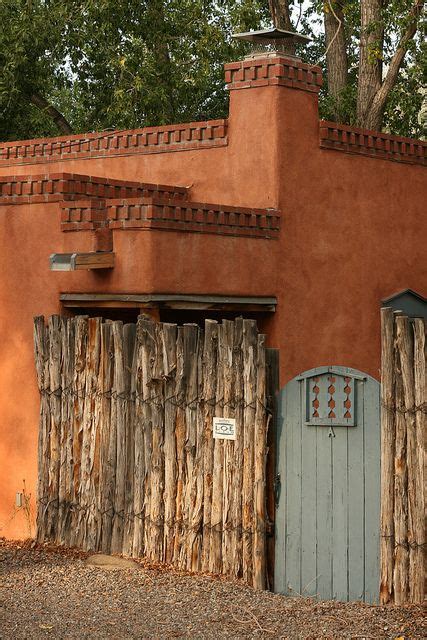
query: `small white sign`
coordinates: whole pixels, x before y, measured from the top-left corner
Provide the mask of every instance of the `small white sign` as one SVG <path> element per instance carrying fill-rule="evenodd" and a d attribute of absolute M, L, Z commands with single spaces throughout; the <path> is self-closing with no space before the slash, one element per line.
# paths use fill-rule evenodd
<path fill-rule="evenodd" d="M 236 420 L 233 418 L 213 417 L 213 437 L 217 439 L 236 440 Z"/>

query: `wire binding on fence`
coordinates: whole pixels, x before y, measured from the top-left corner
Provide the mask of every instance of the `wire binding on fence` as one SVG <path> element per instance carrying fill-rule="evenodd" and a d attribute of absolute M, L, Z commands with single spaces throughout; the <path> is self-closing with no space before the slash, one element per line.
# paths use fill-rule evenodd
<path fill-rule="evenodd" d="M 215 397 L 207 399 L 201 397 L 197 397 L 190 401 L 178 400 L 179 396 L 178 394 L 170 396 L 166 398 L 162 396 L 153 396 L 148 398 L 135 391 L 127 392 L 121 392 L 109 391 L 105 392 L 80 390 L 75 390 L 68 387 L 59 387 L 54 390 L 48 390 L 44 389 L 40 391 L 41 396 L 50 398 L 51 396 L 59 398 L 66 396 L 83 400 L 90 399 L 102 399 L 121 400 L 125 402 L 136 403 L 137 399 L 140 405 L 148 405 L 163 408 L 165 403 L 170 403 L 174 406 L 182 409 L 189 408 L 193 409 L 199 407 L 207 406 L 223 408 L 227 407 L 231 409 L 248 409 L 246 408 L 256 409 L 257 405 L 269 412 L 269 409 L 261 399 L 257 397 L 253 402 L 247 403 L 242 396 L 228 401 L 224 401 L 224 397 L 217 399 Z"/>

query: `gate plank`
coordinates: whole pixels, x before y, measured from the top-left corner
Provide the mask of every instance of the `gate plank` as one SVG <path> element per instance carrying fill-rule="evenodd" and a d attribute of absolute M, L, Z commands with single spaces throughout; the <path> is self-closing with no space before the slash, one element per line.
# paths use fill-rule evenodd
<path fill-rule="evenodd" d="M 305 398 L 306 394 L 306 381 L 298 382 L 301 412 L 300 418 L 302 467 L 301 498 L 303 506 L 301 517 L 301 594 L 305 596 L 315 596 L 317 591 L 317 579 L 316 548 L 312 541 L 316 539 L 316 497 L 317 467 L 318 463 L 316 445 L 315 427 L 306 425 L 304 411 L 306 404 Z"/>
<path fill-rule="evenodd" d="M 363 456 L 364 450 L 364 426 L 363 422 L 364 410 L 363 406 L 364 392 L 363 388 L 365 383 L 359 379 L 352 382 L 356 385 L 356 414 L 357 426 L 348 429 L 348 477 L 349 481 L 348 490 L 349 518 L 349 601 L 364 600 L 365 542 L 365 490 L 366 485 Z"/>
<path fill-rule="evenodd" d="M 379 568 L 380 540 L 379 536 L 380 526 L 380 500 L 372 498 L 380 495 L 380 467 L 379 462 L 381 453 L 380 448 L 380 387 L 374 379 L 368 379 L 364 386 L 363 424 L 364 432 L 364 459 L 365 477 L 369 480 L 365 485 L 365 600 L 370 603 L 377 603 L 379 599 L 379 585 L 380 581 Z"/>
<path fill-rule="evenodd" d="M 332 480 L 332 504 L 333 516 L 332 547 L 333 551 L 332 558 L 332 597 L 339 601 L 348 601 L 348 546 L 349 542 L 348 519 L 349 514 L 348 495 L 348 432 L 356 427 L 344 427 L 334 428 L 335 437 L 331 438 L 333 475 Z"/>
<path fill-rule="evenodd" d="M 333 519 L 332 512 L 333 501 L 332 490 L 332 445 L 327 426 L 317 426 L 316 430 L 317 466 L 317 488 L 316 493 L 317 527 L 316 545 L 317 551 L 317 593 L 321 594 L 322 599 L 332 599 L 332 557 L 333 553 L 332 544 Z"/>
<path fill-rule="evenodd" d="M 301 489 L 302 470 L 301 465 L 301 434 L 302 426 L 301 403 L 301 389 L 303 385 L 294 380 L 287 394 L 286 404 L 285 457 L 285 470 L 286 476 L 282 478 L 285 494 L 285 586 L 285 592 L 294 595 L 300 594 L 302 589 L 301 580 L 301 500 L 302 496 Z"/>

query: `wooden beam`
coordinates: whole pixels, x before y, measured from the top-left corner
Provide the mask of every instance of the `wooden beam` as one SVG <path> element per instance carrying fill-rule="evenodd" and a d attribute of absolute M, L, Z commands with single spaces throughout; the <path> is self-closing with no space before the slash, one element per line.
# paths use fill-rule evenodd
<path fill-rule="evenodd" d="M 59 298 L 64 307 L 96 307 L 119 308 L 137 308 L 141 309 L 164 308 L 180 310 L 221 310 L 255 312 L 275 312 L 277 301 L 276 297 L 256 297 L 207 295 L 177 294 L 124 294 L 116 293 L 102 294 L 80 293 L 62 293 Z"/>
<path fill-rule="evenodd" d="M 115 256 L 113 252 L 90 252 L 88 253 L 77 253 L 51 254 L 50 259 L 50 269 L 53 271 L 72 271 L 77 270 L 110 269 L 114 267 L 114 258 Z"/>

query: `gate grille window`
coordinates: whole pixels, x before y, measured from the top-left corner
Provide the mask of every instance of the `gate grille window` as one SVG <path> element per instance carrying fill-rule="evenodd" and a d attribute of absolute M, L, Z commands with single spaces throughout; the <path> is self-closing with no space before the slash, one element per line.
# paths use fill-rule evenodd
<path fill-rule="evenodd" d="M 356 422 L 356 378 L 351 375 L 344 375 L 332 369 L 321 368 L 315 375 L 305 378 L 305 395 L 306 399 L 305 424 L 311 426 L 354 426 Z"/>

